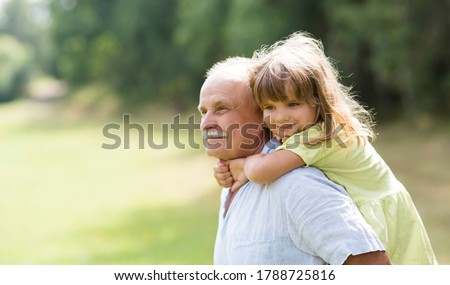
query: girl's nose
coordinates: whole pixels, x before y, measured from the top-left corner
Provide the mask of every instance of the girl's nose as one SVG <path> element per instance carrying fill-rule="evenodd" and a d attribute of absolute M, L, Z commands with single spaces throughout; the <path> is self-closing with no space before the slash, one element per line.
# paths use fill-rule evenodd
<path fill-rule="evenodd" d="M 280 110 L 281 111 L 276 110 L 278 111 L 273 112 L 272 117 L 273 122 L 278 124 L 281 123 L 287 122 L 289 119 L 289 115 L 287 113 Z"/>

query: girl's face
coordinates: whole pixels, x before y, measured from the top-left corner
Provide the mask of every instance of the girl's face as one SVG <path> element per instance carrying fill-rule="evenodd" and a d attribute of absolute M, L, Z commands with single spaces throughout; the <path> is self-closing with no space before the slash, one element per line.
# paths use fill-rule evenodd
<path fill-rule="evenodd" d="M 309 105 L 305 102 L 299 100 L 292 95 L 288 95 L 288 100 L 284 101 L 268 101 L 263 105 L 264 121 L 266 125 L 271 131 L 274 136 L 284 141 L 291 136 L 315 124 L 317 117 L 317 107 Z"/>

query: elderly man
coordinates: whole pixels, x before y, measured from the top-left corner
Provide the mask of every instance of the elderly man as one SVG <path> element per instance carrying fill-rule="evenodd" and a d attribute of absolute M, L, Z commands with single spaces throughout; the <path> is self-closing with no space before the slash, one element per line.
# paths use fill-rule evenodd
<path fill-rule="evenodd" d="M 259 185 L 249 181 L 237 191 L 223 190 L 221 200 L 222 204 L 215 247 L 214 264 L 391 264 L 382 244 L 372 229 L 366 223 L 351 200 L 343 189 L 326 178 L 323 173 L 314 168 L 299 168 L 266 185 Z M 207 77 L 201 89 L 198 109 L 202 116 L 201 128 L 204 135 L 207 154 L 223 161 L 247 156 L 257 153 L 268 153 L 276 148 L 277 142 L 269 139 L 262 126 L 263 119 L 262 114 L 253 101 L 248 83 L 247 72 L 252 60 L 244 58 L 230 58 L 213 66 L 207 73 Z M 226 167 L 223 162 L 219 162 L 217 167 Z"/>

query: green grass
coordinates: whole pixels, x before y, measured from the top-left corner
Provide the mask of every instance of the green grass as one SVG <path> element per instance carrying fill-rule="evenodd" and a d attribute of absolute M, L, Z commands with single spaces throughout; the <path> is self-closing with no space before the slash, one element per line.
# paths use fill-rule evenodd
<path fill-rule="evenodd" d="M 81 120 L 64 115 L 64 110 L 51 108 L 47 104 L 18 101 L 0 106 L 0 196 L 0 264 L 211 264 L 217 223 L 217 213 L 219 205 L 219 189 L 215 184 L 212 174 L 213 159 L 207 157 L 202 150 L 180 150 L 172 146 L 165 150 L 139 149 L 134 142 L 131 149 L 106 150 L 101 148 L 102 143 L 107 142 L 101 131 L 107 119 Z M 380 135 L 376 147 L 411 193 L 427 228 L 440 264 L 450 264 L 450 207 L 449 157 L 450 123 L 436 127 L 420 130 L 409 129 L 403 125 L 390 125 L 379 129 Z M 113 121 L 120 123 L 121 119 Z"/>
<path fill-rule="evenodd" d="M 450 163 L 450 121 L 435 121 L 432 125 L 416 128 L 402 124 L 392 124 L 380 127 L 378 140 L 375 144 L 376 148 L 401 182 L 406 186 L 422 218 L 438 260 L 439 264 L 450 264 L 450 177 L 449 173 Z"/>
<path fill-rule="evenodd" d="M 210 174 L 213 160 L 204 156 L 202 150 L 180 150 L 173 147 L 164 150 L 140 149 L 133 143 L 131 149 L 106 150 L 101 148 L 102 143 L 107 142 L 100 132 L 105 122 L 88 121 L 80 124 L 68 123 L 58 115 L 50 115 L 56 122 L 47 117 L 40 120 L 42 105 L 23 102 L 0 105 L 0 120 L 9 123 L 0 125 L 0 172 L 2 176 L 0 183 L 0 228 L 0 264 L 211 264 L 217 217 L 219 191 Z"/>

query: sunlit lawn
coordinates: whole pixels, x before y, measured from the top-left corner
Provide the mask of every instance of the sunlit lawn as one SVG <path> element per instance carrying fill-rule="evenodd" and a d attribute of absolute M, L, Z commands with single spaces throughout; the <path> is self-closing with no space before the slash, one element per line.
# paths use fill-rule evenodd
<path fill-rule="evenodd" d="M 450 121 L 437 121 L 426 123 L 422 128 L 415 128 L 401 124 L 392 124 L 378 128 L 379 138 L 375 145 L 379 152 L 390 166 L 399 180 L 404 184 L 410 193 L 426 227 L 439 263 L 444 264 L 450 264 L 450 170 Z"/>
<path fill-rule="evenodd" d="M 107 120 L 86 121 L 82 123 L 52 121 L 45 114 L 45 104 L 18 102 L 0 105 L 0 231 L 0 264 L 211 264 L 219 204 L 218 189 L 211 175 L 214 160 L 205 156 L 202 150 L 169 148 L 163 150 L 139 149 L 136 137 L 132 142 L 131 149 L 106 150 L 101 148 L 102 143 L 111 142 L 102 136 L 102 128 Z M 450 265 L 450 179 L 448 173 L 450 162 L 449 148 L 450 134 L 450 123 L 442 126 L 421 130 L 406 130 L 403 125 L 392 125 L 378 129 L 380 136 L 376 146 L 397 175 L 408 188 L 424 220 L 440 263 Z"/>
<path fill-rule="evenodd" d="M 210 170 L 213 160 L 205 157 L 202 150 L 180 150 L 173 147 L 164 150 L 138 149 L 137 139 L 132 139 L 131 149 L 106 150 L 101 148 L 102 143 L 111 143 L 101 135 L 104 123 L 62 124 L 54 122 L 24 119 L 42 111 L 39 104 L 12 103 L 7 105 L 0 105 L 0 119 L 4 122 L 0 126 L 0 172 L 2 176 L 0 183 L 0 224 L 1 228 L 0 243 L 0 263 L 5 264 L 211 264 L 216 227 L 218 200 L 218 187 L 214 185 Z"/>

